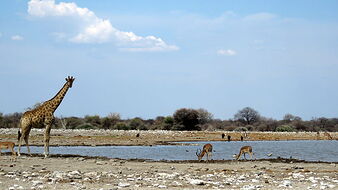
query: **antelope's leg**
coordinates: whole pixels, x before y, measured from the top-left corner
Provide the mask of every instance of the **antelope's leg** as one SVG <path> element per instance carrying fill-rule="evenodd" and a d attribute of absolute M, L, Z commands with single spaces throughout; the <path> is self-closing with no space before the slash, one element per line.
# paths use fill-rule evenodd
<path fill-rule="evenodd" d="M 13 155 L 15 155 L 14 148 L 12 147 L 10 147 L 12 154 Z"/>
<path fill-rule="evenodd" d="M 13 160 L 17 159 L 16 158 L 16 152 L 14 150 L 14 146 L 12 146 L 11 149 Z"/>

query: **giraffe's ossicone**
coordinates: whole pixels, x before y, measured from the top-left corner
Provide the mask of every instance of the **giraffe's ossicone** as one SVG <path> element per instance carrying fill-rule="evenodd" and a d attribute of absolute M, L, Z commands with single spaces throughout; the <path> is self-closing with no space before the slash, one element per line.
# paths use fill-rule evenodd
<path fill-rule="evenodd" d="M 18 139 L 19 143 L 18 150 L 18 156 L 20 156 L 20 151 L 22 140 L 26 140 L 25 141 L 29 155 L 30 151 L 28 141 L 30 131 L 32 127 L 45 127 L 44 142 L 44 154 L 46 158 L 49 154 L 49 143 L 51 126 L 52 126 L 54 118 L 54 113 L 55 111 L 62 101 L 69 88 L 71 88 L 72 84 L 75 79 L 71 76 L 68 76 L 64 85 L 56 95 L 51 99 L 45 102 L 41 105 L 34 109 L 26 112 L 22 116 L 20 122 L 20 128 L 18 132 Z"/>

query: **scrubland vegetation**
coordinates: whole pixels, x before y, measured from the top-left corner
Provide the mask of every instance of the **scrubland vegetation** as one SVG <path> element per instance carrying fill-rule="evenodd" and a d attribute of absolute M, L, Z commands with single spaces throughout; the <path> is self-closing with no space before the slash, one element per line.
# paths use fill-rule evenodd
<path fill-rule="evenodd" d="M 291 114 L 286 114 L 282 120 L 278 120 L 261 116 L 259 112 L 250 107 L 246 107 L 235 113 L 233 118 L 227 120 L 215 119 L 211 113 L 204 109 L 193 109 L 183 108 L 176 110 L 171 116 L 159 116 L 153 119 L 143 119 L 139 117 L 128 119 L 121 119 L 120 114 L 116 113 L 112 113 L 107 116 L 103 117 L 96 115 L 88 115 L 82 118 L 80 117 L 56 117 L 54 124 L 55 124 L 54 128 L 73 129 L 107 129 L 130 130 L 154 130 L 158 129 L 163 130 L 208 130 L 245 131 L 269 131 L 286 132 L 309 131 L 319 131 L 338 132 L 338 118 L 326 118 L 324 117 L 316 118 L 306 121 L 299 117 Z M 22 113 L 4 114 L 0 113 L 0 128 L 17 128 Z"/>

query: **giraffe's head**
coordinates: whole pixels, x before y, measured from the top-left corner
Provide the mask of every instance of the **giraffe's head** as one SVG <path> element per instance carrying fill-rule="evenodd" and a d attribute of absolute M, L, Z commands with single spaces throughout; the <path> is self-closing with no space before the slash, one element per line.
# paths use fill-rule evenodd
<path fill-rule="evenodd" d="M 75 79 L 74 77 L 70 76 L 69 76 L 65 79 L 69 84 L 70 89 L 72 86 L 72 84 Z"/>

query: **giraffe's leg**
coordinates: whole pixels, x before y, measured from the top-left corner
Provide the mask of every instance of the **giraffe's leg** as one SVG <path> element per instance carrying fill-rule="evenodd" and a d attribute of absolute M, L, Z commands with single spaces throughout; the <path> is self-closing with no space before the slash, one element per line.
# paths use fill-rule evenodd
<path fill-rule="evenodd" d="M 244 159 L 247 160 L 245 154 L 246 156 L 246 153 L 242 154 L 244 155 Z"/>
<path fill-rule="evenodd" d="M 18 152 L 17 150 L 18 153 L 18 157 L 20 157 L 20 153 L 21 147 L 22 142 L 25 137 L 25 133 L 21 134 L 21 137 L 19 138 L 18 147 Z"/>
<path fill-rule="evenodd" d="M 50 124 L 46 125 L 46 127 L 44 137 L 44 153 L 46 159 L 49 155 L 49 145 L 50 135 L 51 125 Z"/>
<path fill-rule="evenodd" d="M 31 156 L 29 145 L 28 141 L 29 137 L 29 135 L 25 135 L 24 138 L 26 144 L 27 150 L 29 155 Z"/>
<path fill-rule="evenodd" d="M 20 156 L 21 146 L 23 140 L 25 139 L 28 151 L 30 151 L 29 149 L 28 142 L 28 138 L 32 125 L 25 119 L 21 119 L 20 124 L 19 123 L 20 128 L 18 132 L 18 157 Z"/>

